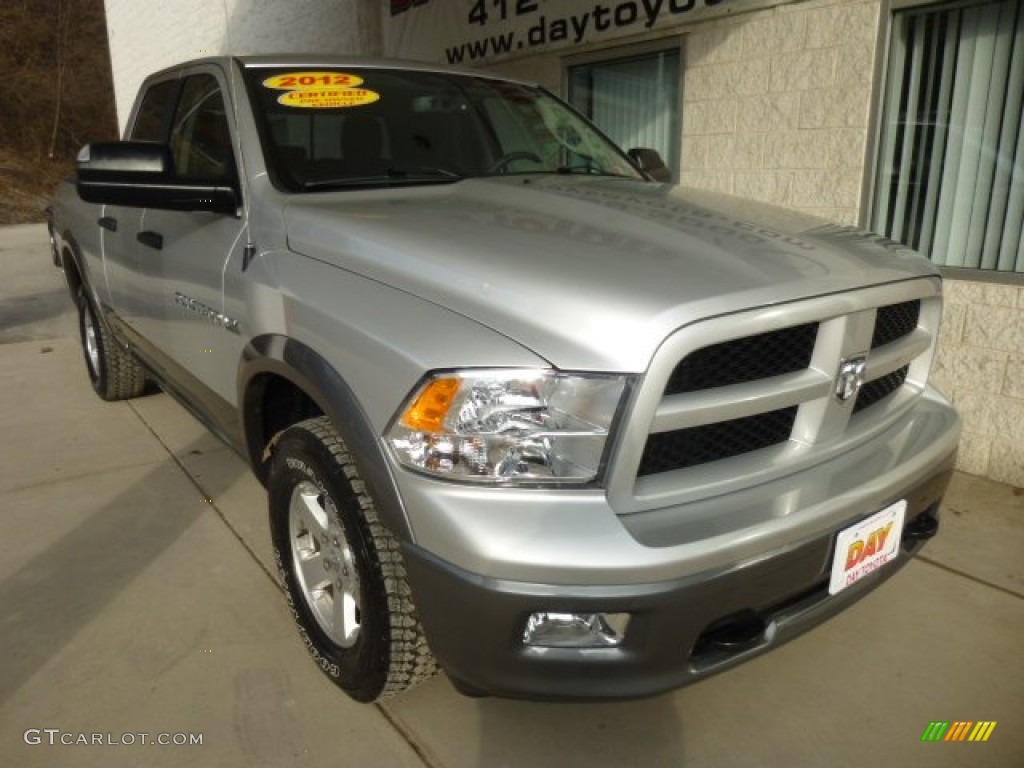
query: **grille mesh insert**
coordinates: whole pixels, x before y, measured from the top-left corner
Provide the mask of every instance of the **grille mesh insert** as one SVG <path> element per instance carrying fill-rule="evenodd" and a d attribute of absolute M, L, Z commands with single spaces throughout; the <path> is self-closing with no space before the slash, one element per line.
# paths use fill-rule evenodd
<path fill-rule="evenodd" d="M 783 442 L 789 439 L 797 412 L 797 406 L 742 418 L 663 433 L 655 433 L 648 436 L 638 472 L 641 476 L 690 467 L 739 455 Z"/>
<path fill-rule="evenodd" d="M 724 342 L 696 350 L 681 361 L 673 371 L 666 386 L 665 395 L 671 395 L 699 391 L 716 387 L 748 382 L 805 369 L 809 365 L 817 335 L 818 323 L 810 323 Z"/>
<path fill-rule="evenodd" d="M 907 302 L 881 307 L 877 310 L 876 321 L 871 346 L 874 349 L 902 338 L 914 331 L 918 324 L 920 312 L 920 300 L 914 300 Z"/>
<path fill-rule="evenodd" d="M 858 413 L 897 391 L 903 384 L 907 377 L 910 366 L 903 367 L 877 379 L 866 383 L 862 386 L 853 409 L 853 413 Z"/>

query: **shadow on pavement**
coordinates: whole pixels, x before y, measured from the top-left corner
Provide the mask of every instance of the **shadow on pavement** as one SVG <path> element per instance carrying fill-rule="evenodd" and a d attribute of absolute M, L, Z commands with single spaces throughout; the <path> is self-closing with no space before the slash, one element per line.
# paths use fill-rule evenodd
<path fill-rule="evenodd" d="M 0 304 L 0 344 L 34 340 L 38 339 L 46 329 L 34 328 L 36 324 L 52 320 L 70 312 L 73 307 L 66 288 L 51 289 L 45 293 L 27 296 L 6 297 Z"/>
<path fill-rule="evenodd" d="M 110 603 L 202 514 L 213 514 L 212 507 L 170 455 L 105 506 L 32 559 L 0 585 L 0 645 L 4 660 L 0 667 L 0 703 L 10 697 Z M 238 472 L 209 478 L 204 484 L 206 498 L 215 498 L 237 480 L 243 470 L 240 464 Z M 149 621 L 161 622 L 162 606 L 154 604 Z M 193 491 L 191 500 L 183 491 L 187 488 Z"/>

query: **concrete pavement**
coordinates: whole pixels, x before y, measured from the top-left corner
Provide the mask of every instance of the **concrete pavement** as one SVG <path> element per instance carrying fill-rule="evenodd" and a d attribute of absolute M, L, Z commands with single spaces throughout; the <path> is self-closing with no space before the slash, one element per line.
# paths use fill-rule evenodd
<path fill-rule="evenodd" d="M 163 393 L 116 405 L 100 402 L 87 383 L 69 298 L 49 258 L 43 226 L 0 228 L 0 517 L 5 533 L 0 539 L 0 766 L 293 766 L 594 766 L 1024 766 L 1024 496 L 1013 488 L 959 475 L 945 506 L 942 532 L 918 560 L 848 612 L 773 653 L 677 693 L 625 704 L 543 704 L 461 698 L 442 676 L 382 706 L 355 705 L 320 676 L 296 635 L 272 570 L 264 493 L 240 460 Z M 993 720 L 998 723 L 987 743 L 920 743 L 922 732 L 932 720 Z M 202 734 L 202 745 L 141 745 L 139 734 Z M 60 745 L 60 735 L 96 734 L 125 744 Z M 60 729 L 53 746 L 45 729 Z"/>

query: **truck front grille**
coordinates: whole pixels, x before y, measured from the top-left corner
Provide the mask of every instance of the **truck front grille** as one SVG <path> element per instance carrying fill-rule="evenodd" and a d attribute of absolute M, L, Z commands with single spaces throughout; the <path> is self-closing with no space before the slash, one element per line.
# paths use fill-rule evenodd
<path fill-rule="evenodd" d="M 937 337 L 940 300 L 932 280 L 810 301 L 789 313 L 793 324 L 780 326 L 781 310 L 717 318 L 700 328 L 684 329 L 665 343 L 644 385 L 660 388 L 658 399 L 642 410 L 650 421 L 644 441 L 623 459 L 631 467 L 618 477 L 633 482 L 632 509 L 646 496 L 660 499 L 693 497 L 692 488 L 742 487 L 744 477 L 753 473 L 784 473 L 798 470 L 832 451 L 843 449 L 886 419 L 894 418 L 924 388 Z M 842 365 L 865 359 L 865 377 L 856 398 L 843 399 L 837 381 Z M 893 408 L 874 407 L 891 401 Z M 734 336 L 737 327 L 749 331 Z"/>

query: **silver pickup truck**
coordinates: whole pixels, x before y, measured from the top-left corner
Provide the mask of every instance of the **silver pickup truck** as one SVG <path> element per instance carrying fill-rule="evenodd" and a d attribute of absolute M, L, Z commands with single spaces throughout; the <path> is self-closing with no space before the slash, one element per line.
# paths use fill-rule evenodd
<path fill-rule="evenodd" d="M 941 322 L 941 280 L 930 263 L 893 242 L 789 212 L 655 181 L 665 170 L 652 150 L 622 151 L 577 113 L 537 85 L 495 76 L 386 61 L 278 56 L 204 59 L 147 78 L 122 141 L 84 147 L 75 178 L 58 189 L 53 211 L 54 244 L 79 312 L 86 367 L 95 391 L 107 401 L 138 396 L 150 380 L 167 390 L 244 457 L 268 491 L 270 526 L 281 578 L 301 636 L 319 667 L 353 698 L 367 702 L 405 689 L 441 667 L 464 694 L 538 698 L 621 698 L 648 695 L 703 678 L 778 645 L 842 610 L 898 570 L 938 528 L 938 509 L 953 466 L 960 427 L 956 412 L 927 382 Z"/>

